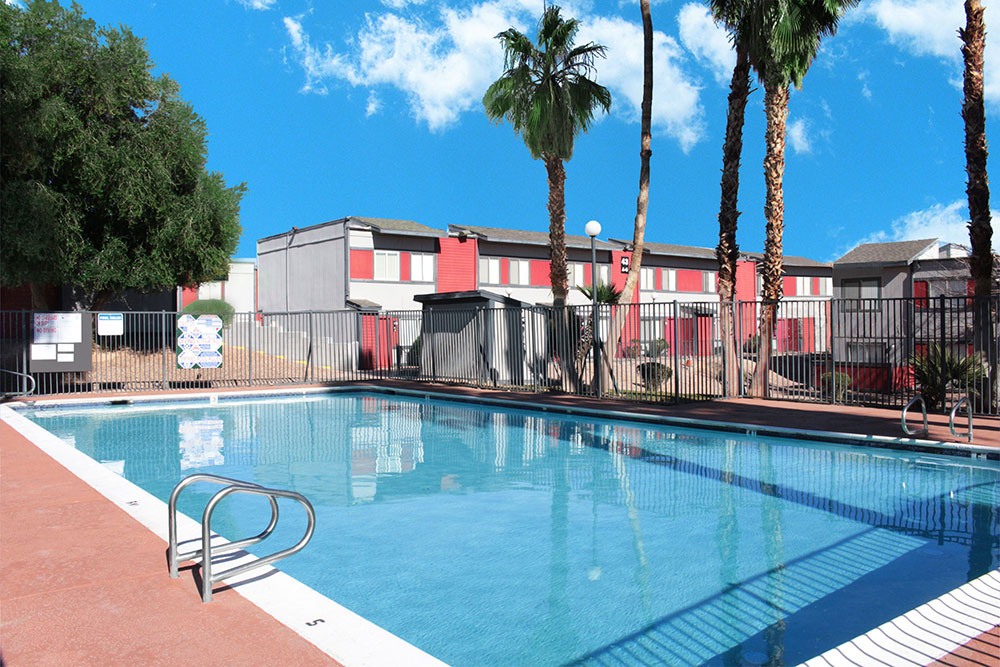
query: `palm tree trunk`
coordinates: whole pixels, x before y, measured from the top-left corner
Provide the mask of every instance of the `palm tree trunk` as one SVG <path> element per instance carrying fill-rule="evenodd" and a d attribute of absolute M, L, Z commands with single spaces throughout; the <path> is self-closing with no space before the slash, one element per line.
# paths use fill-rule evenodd
<path fill-rule="evenodd" d="M 991 291 L 993 257 L 991 243 L 992 234 L 987 167 L 988 152 L 985 131 L 983 66 L 984 68 L 985 28 L 981 0 L 965 0 L 966 27 L 959 30 L 964 61 L 964 96 L 962 114 L 965 124 L 966 169 L 968 177 L 967 191 L 970 219 L 969 228 L 971 251 L 970 263 L 971 275 L 975 285 L 974 339 L 977 350 L 986 353 L 990 371 L 988 389 L 982 396 L 992 405 L 996 399 L 997 362 L 994 346 L 989 343 L 993 340 L 992 321 L 988 296 Z"/>
<path fill-rule="evenodd" d="M 550 264 L 550 282 L 553 294 L 553 304 L 557 309 L 565 306 L 568 293 L 567 265 L 565 239 L 565 171 L 562 159 L 545 155 L 544 159 L 547 172 L 549 193 L 548 202 L 548 210 L 550 219 L 549 236 Z"/>
<path fill-rule="evenodd" d="M 643 94 L 641 105 L 641 137 L 639 191 L 634 225 L 633 244 L 627 279 L 619 300 L 619 306 L 614 309 L 614 317 L 609 333 L 608 354 L 614 359 L 629 311 L 633 296 L 640 274 L 649 197 L 651 145 L 651 114 L 653 87 L 653 31 L 649 0 L 640 0 L 640 9 L 643 23 L 644 65 Z M 611 387 L 610 367 L 606 364 L 602 364 L 602 387 Z"/>
<path fill-rule="evenodd" d="M 579 388 L 574 364 L 575 334 L 574 320 L 566 303 L 568 292 L 567 262 L 565 240 L 565 169 L 561 159 L 553 156 L 544 156 L 549 188 L 548 208 L 550 220 L 549 237 L 550 265 L 550 281 L 552 290 L 555 321 L 553 333 L 553 350 L 557 357 L 561 372 L 561 383 L 563 390 L 574 392 Z"/>
<path fill-rule="evenodd" d="M 765 111 L 767 122 L 765 138 L 766 152 L 764 163 L 764 174 L 766 189 L 765 208 L 766 236 L 762 269 L 763 290 L 759 326 L 759 345 L 756 366 L 750 392 L 756 397 L 766 397 L 768 393 L 768 374 L 772 339 L 782 287 L 782 244 L 784 204 L 783 197 L 784 154 L 789 93 L 786 83 L 777 85 L 765 83 Z"/>
<path fill-rule="evenodd" d="M 737 60 L 732 76 L 724 147 L 719 220 L 719 242 L 715 253 L 719 262 L 718 285 L 720 300 L 720 324 L 723 347 L 723 392 L 727 395 L 739 394 L 742 385 L 737 360 L 737 350 L 741 341 L 735 341 L 734 308 L 737 263 L 739 252 L 736 236 L 739 213 L 738 207 L 739 173 L 742 149 L 742 137 L 746 102 L 750 92 L 750 66 L 746 50 L 737 45 Z"/>

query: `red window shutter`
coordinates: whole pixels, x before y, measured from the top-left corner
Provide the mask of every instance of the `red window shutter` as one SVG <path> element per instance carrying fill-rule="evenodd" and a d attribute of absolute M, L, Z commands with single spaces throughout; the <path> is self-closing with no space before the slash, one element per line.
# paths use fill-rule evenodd
<path fill-rule="evenodd" d="M 350 249 L 350 279 L 373 279 L 374 261 L 373 251 L 369 250 L 360 250 Z"/>
<path fill-rule="evenodd" d="M 916 308 L 927 308 L 929 304 L 928 301 L 928 285 L 927 281 L 914 281 L 913 286 L 913 296 L 915 297 L 914 306 Z"/>

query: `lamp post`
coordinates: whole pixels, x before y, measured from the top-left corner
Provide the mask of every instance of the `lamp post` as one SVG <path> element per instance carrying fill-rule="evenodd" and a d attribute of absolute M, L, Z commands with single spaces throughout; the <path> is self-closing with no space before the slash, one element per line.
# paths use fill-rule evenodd
<path fill-rule="evenodd" d="M 592 328 L 593 350 L 593 373 L 595 392 L 597 396 L 601 397 L 601 376 L 600 369 L 598 312 L 597 289 L 596 242 L 596 237 L 601 233 L 601 224 L 595 220 L 590 220 L 585 227 L 585 231 L 591 240 L 591 250 L 592 260 L 591 264 L 592 284 Z"/>

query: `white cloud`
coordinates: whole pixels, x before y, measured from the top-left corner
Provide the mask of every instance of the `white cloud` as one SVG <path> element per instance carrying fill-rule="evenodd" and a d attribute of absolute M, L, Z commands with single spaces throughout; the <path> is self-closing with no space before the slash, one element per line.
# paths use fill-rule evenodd
<path fill-rule="evenodd" d="M 891 42 L 917 55 L 931 56 L 948 61 L 953 67 L 955 85 L 961 87 L 961 42 L 957 33 L 958 27 L 965 27 L 965 15 L 962 3 L 958 0 L 876 0 L 860 10 L 862 15 L 873 21 L 888 33 Z M 997 40 L 987 36 L 984 69 L 985 98 L 988 102 L 1000 104 L 1000 49 L 997 45 Z M 988 36 L 990 33 L 991 13 L 988 8 L 985 15 Z"/>
<path fill-rule="evenodd" d="M 679 35 L 682 44 L 700 61 L 704 62 L 711 70 L 717 82 L 727 85 L 731 80 L 736 60 L 735 53 L 726 30 L 715 23 L 705 6 L 699 3 L 688 3 L 682 7 L 678 15 Z"/>
<path fill-rule="evenodd" d="M 869 70 L 864 70 L 858 73 L 858 79 L 861 83 L 862 86 L 861 91 L 862 96 L 866 99 L 871 100 L 872 96 L 872 92 L 868 85 L 867 80 L 870 74 Z"/>
<path fill-rule="evenodd" d="M 271 9 L 275 4 L 277 0 L 238 0 L 239 3 L 245 7 L 258 11 Z"/>
<path fill-rule="evenodd" d="M 683 58 L 683 52 L 676 40 L 659 31 L 654 31 L 654 92 L 652 108 L 652 123 L 654 128 L 676 139 L 686 153 L 704 134 L 703 112 L 699 100 L 699 88 L 680 68 L 679 63 Z M 614 98 L 613 108 L 617 114 L 635 123 L 640 119 L 643 82 L 643 35 L 641 26 L 619 18 L 591 18 L 581 27 L 580 40 L 600 43 L 608 47 L 608 59 L 598 63 L 596 79 L 611 90 Z"/>
<path fill-rule="evenodd" d="M 383 5 L 395 9 L 402 9 L 409 5 L 423 5 L 427 0 L 381 0 Z"/>
<path fill-rule="evenodd" d="M 967 223 L 967 200 L 957 200 L 947 205 L 935 204 L 925 209 L 911 212 L 893 221 L 888 230 L 879 230 L 859 240 L 854 244 L 840 248 L 830 261 L 840 257 L 858 245 L 865 243 L 879 243 L 936 238 L 942 243 L 956 243 L 967 246 L 969 242 Z M 998 219 L 998 212 L 994 211 L 993 218 Z"/>
<path fill-rule="evenodd" d="M 808 132 L 809 123 L 804 119 L 797 119 L 787 124 L 787 136 L 792 149 L 798 154 L 811 153 L 812 147 Z"/>
<path fill-rule="evenodd" d="M 305 73 L 303 92 L 325 93 L 327 81 L 337 81 L 371 90 L 387 85 L 404 93 L 413 117 L 437 132 L 458 121 L 462 113 L 479 108 L 484 90 L 502 73 L 502 53 L 495 35 L 511 26 L 523 31 L 537 22 L 538 3 L 533 0 L 489 0 L 460 9 L 441 7 L 406 16 L 392 12 L 368 14 L 364 25 L 342 50 L 313 44 L 303 26 L 302 16 L 283 19 L 292 50 Z M 613 92 L 615 113 L 629 120 L 638 120 L 642 89 L 642 26 L 619 18 L 589 17 L 575 8 L 566 8 L 566 16 L 581 16 L 582 26 L 577 42 L 596 41 L 609 47 L 609 59 L 597 61 L 597 79 Z M 703 135 L 703 124 L 698 85 L 680 69 L 683 52 L 674 38 L 657 31 L 655 39 L 653 127 L 675 138 L 684 150 L 689 150 Z"/>
<path fill-rule="evenodd" d="M 366 116 L 371 116 L 377 114 L 382 109 L 382 104 L 375 91 L 370 89 L 366 104 Z"/>

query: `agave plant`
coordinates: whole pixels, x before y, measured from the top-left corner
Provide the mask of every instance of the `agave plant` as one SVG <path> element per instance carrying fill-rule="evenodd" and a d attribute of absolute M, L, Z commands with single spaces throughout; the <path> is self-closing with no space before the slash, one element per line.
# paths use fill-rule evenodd
<path fill-rule="evenodd" d="M 609 283 L 598 282 L 597 287 L 597 302 L 600 304 L 617 304 L 622 290 Z M 585 295 L 589 300 L 593 300 L 593 289 L 589 286 L 578 286 L 576 289 Z"/>
<path fill-rule="evenodd" d="M 967 392 L 970 396 L 977 395 L 980 383 L 986 375 L 982 359 L 979 353 L 962 356 L 957 355 L 945 347 L 943 354 L 940 346 L 931 344 L 926 353 L 913 356 L 910 360 L 919 394 L 923 397 L 929 410 L 936 410 L 942 407 L 949 391 L 956 389 Z"/>

